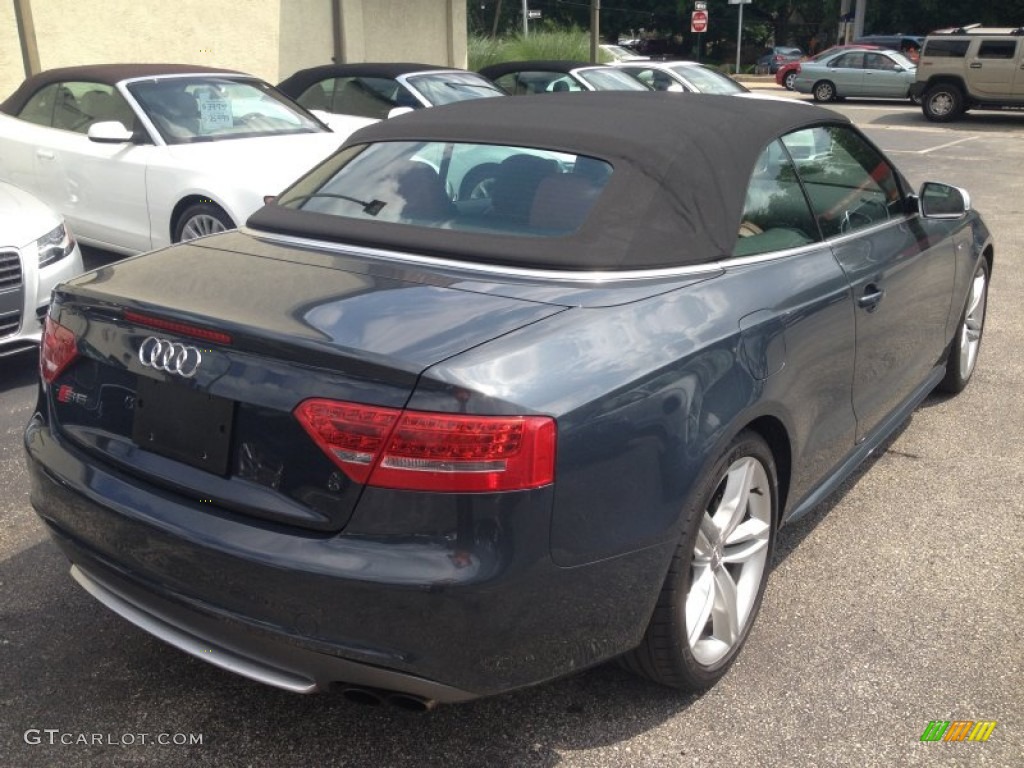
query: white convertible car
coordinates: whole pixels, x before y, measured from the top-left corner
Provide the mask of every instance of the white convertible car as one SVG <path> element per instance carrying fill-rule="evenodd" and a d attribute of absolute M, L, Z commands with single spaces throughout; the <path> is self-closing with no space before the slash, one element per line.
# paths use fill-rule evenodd
<path fill-rule="evenodd" d="M 332 132 L 311 114 L 260 79 L 236 72 L 181 65 L 120 64 L 73 67 L 46 71 L 27 79 L 0 107 L 0 178 L 30 191 L 63 215 L 80 241 L 125 254 L 136 253 L 240 225 L 270 197 L 334 151 L 348 134 Z M 367 123 L 353 117 L 351 131 Z"/>
<path fill-rule="evenodd" d="M 77 244 L 59 216 L 35 197 L 12 185 L 0 182 L 0 358 L 32 348 L 41 340 L 41 320 L 45 315 L 49 304 L 51 291 L 57 284 L 83 273 L 83 264 Z"/>

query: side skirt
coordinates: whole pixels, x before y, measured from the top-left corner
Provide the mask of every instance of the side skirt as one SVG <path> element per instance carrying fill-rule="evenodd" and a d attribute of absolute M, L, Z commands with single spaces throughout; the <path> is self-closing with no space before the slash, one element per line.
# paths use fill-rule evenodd
<path fill-rule="evenodd" d="M 856 446 L 846 458 L 837 465 L 836 469 L 804 497 L 783 520 L 783 524 L 792 523 L 806 515 L 840 486 L 899 426 L 903 424 L 945 376 L 945 365 L 939 365 L 933 369 L 930 375 L 906 400 L 875 428 L 875 430 Z"/>

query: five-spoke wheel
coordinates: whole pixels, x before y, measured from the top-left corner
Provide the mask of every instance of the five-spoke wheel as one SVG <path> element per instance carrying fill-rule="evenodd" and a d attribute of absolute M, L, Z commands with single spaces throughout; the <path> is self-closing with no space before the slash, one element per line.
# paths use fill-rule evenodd
<path fill-rule="evenodd" d="M 626 667 L 659 683 L 687 690 L 707 689 L 723 676 L 743 645 L 756 616 L 764 592 L 778 520 L 778 497 L 775 461 L 767 442 L 756 432 L 742 431 L 696 484 L 684 511 L 686 525 L 641 646 L 622 657 Z"/>
<path fill-rule="evenodd" d="M 947 358 L 945 377 L 939 385 L 939 390 L 953 394 L 958 393 L 966 387 L 975 369 L 982 338 L 986 311 L 989 274 L 988 262 L 983 257 L 979 262 L 973 277 L 967 303 L 965 307 Z"/>

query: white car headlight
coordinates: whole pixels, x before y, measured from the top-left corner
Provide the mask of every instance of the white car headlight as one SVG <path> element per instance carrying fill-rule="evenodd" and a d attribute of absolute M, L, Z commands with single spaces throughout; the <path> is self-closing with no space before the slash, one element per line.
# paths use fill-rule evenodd
<path fill-rule="evenodd" d="M 74 248 L 75 242 L 69 229 L 63 223 L 36 241 L 39 257 L 39 267 L 45 267 L 69 255 Z"/>

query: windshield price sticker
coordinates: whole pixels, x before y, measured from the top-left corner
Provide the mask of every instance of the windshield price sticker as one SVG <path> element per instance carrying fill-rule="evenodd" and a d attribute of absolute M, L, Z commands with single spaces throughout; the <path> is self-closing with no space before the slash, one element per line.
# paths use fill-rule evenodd
<path fill-rule="evenodd" d="M 209 95 L 211 94 L 201 91 L 198 95 L 198 101 L 200 113 L 200 132 L 204 134 L 234 127 L 229 100 Z"/>

